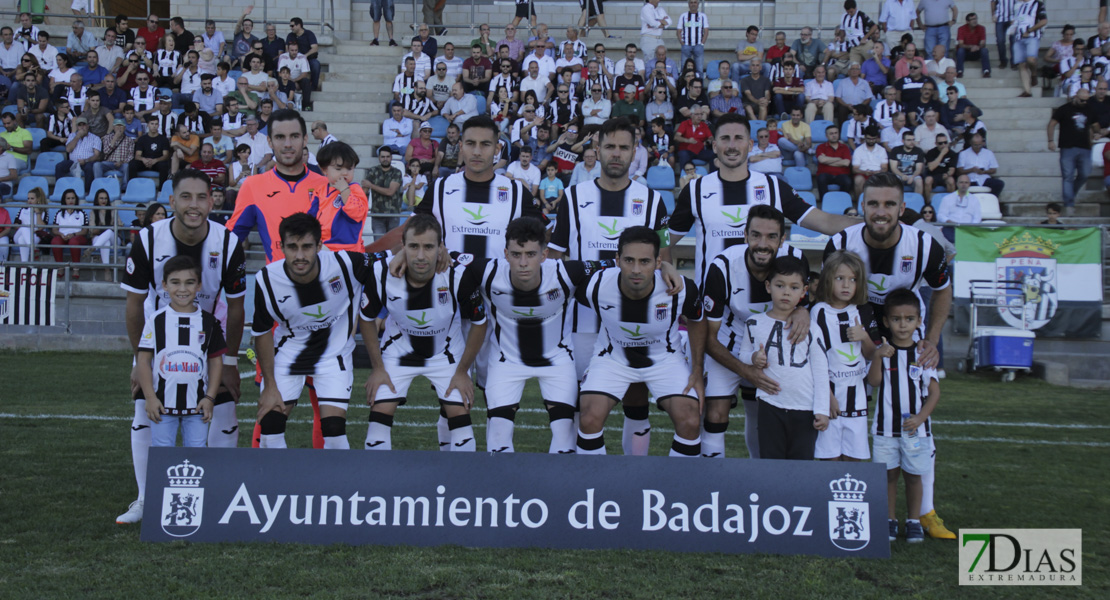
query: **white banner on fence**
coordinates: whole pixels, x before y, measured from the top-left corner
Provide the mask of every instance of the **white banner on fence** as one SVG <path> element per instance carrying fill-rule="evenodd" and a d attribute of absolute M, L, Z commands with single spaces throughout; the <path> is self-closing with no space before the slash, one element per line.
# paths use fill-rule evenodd
<path fill-rule="evenodd" d="M 56 319 L 56 311 L 55 302 L 59 269 L 20 267 L 6 267 L 0 270 L 0 324 L 54 326 Z"/>

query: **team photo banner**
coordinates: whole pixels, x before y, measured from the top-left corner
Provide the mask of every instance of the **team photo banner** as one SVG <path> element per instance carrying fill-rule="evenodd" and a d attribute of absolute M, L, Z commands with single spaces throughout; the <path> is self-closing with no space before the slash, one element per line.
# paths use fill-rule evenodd
<path fill-rule="evenodd" d="M 26 267 L 2 267 L 0 271 L 0 324 L 17 325 L 56 326 L 56 314 L 55 301 L 58 285 L 59 269 Z"/>
<path fill-rule="evenodd" d="M 583 456 L 395 451 L 386 452 L 181 448 L 151 448 L 141 540 L 145 541 L 242 542 L 249 541 L 316 544 L 387 545 L 601 549 L 624 548 L 695 552 L 802 554 L 841 557 L 888 558 L 886 472 L 880 464 L 726 459 L 679 459 L 668 457 Z"/>
<path fill-rule="evenodd" d="M 1038 337 L 1096 337 L 1100 335 L 1103 283 L 1101 259 L 1101 234 L 1099 228 L 1059 229 L 1031 227 L 959 227 L 956 231 L 956 257 L 953 280 L 955 303 L 958 307 L 956 325 L 958 331 L 968 331 L 971 280 L 1010 281 L 1020 283 L 998 285 L 999 307 L 979 312 L 980 326 L 1007 326 L 1034 331 Z"/>

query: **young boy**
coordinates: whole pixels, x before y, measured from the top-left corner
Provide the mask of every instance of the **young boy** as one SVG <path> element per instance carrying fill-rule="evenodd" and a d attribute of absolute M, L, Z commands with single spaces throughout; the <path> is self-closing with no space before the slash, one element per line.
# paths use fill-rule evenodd
<path fill-rule="evenodd" d="M 146 321 L 138 347 L 138 377 L 146 402 L 146 411 L 151 423 L 152 445 L 156 447 L 171 447 L 175 445 L 179 426 L 185 447 L 205 447 L 208 435 L 206 424 L 211 420 L 215 396 L 219 387 L 222 369 L 222 357 L 227 348 L 219 321 L 210 313 L 199 308 L 194 303 L 201 284 L 201 269 L 193 259 L 186 255 L 177 255 L 167 260 L 163 273 L 163 286 L 169 297 L 170 304 L 154 313 Z"/>
<path fill-rule="evenodd" d="M 351 184 L 354 168 L 359 164 L 359 157 L 351 146 L 343 142 L 336 141 L 324 146 L 317 156 L 317 161 L 329 183 L 326 189 L 313 191 L 309 213 L 321 223 L 323 243 L 333 251 L 347 250 L 357 252 L 364 252 L 362 233 L 369 206 L 368 199 L 360 184 Z"/>
<path fill-rule="evenodd" d="M 802 260 L 791 256 L 781 256 L 774 260 L 770 275 L 765 284 L 773 303 L 766 313 L 755 314 L 746 321 L 747 335 L 742 338 L 739 357 L 742 362 L 766 370 L 768 376 L 779 382 L 780 390 L 776 395 L 758 388 L 756 395 L 758 402 L 758 431 L 760 458 L 779 459 L 814 460 L 817 432 L 827 429 L 830 405 L 828 370 L 826 351 L 821 341 L 808 334 L 803 342 L 795 344 L 790 341 L 786 320 L 806 295 L 808 267 Z"/>
<path fill-rule="evenodd" d="M 550 162 L 545 169 L 547 175 L 545 179 L 541 180 L 538 187 L 540 192 L 543 211 L 546 214 L 551 214 L 555 212 L 559 203 L 563 198 L 564 192 L 564 186 L 562 182 L 558 177 L 558 167 L 554 162 Z"/>
<path fill-rule="evenodd" d="M 1060 224 L 1058 220 L 1064 208 L 1058 203 L 1052 202 L 1046 205 L 1046 219 L 1039 224 L 1045 224 L 1056 225 Z"/>
<path fill-rule="evenodd" d="M 929 418 L 939 399 L 939 385 L 936 369 L 922 369 L 917 363 L 917 347 L 912 336 L 921 323 L 920 301 L 911 290 L 903 288 L 892 291 L 885 299 L 883 320 L 891 335 L 889 342 L 884 338 L 883 343 L 877 350 L 868 374 L 867 383 L 878 389 L 877 414 L 872 425 L 874 461 L 887 464 L 889 537 L 892 542 L 897 538 L 898 524 L 895 513 L 897 483 L 900 473 L 904 476 L 908 515 L 921 515 L 922 477 L 932 466 L 933 443 Z M 924 541 L 924 530 L 918 518 L 906 518 L 905 527 L 906 542 L 916 543 Z"/>
<path fill-rule="evenodd" d="M 665 126 L 665 120 L 661 117 L 657 117 L 651 121 L 651 126 L 653 135 L 651 141 L 652 154 L 659 164 L 665 163 L 674 168 L 674 154 L 670 136 L 666 133 Z"/>
<path fill-rule="evenodd" d="M 778 141 L 782 138 L 782 133 L 778 127 L 778 121 L 775 117 L 770 117 L 766 120 L 769 137 L 769 143 L 777 145 Z"/>

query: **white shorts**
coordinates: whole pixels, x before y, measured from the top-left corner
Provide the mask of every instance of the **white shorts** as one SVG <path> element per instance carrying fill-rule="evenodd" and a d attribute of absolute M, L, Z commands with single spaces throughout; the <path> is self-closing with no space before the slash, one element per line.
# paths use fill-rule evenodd
<path fill-rule="evenodd" d="M 647 385 L 650 393 L 658 403 L 672 396 L 696 397 L 693 391 L 685 392 L 689 379 L 690 371 L 681 355 L 674 354 L 653 366 L 639 369 L 628 367 L 608 357 L 593 357 L 582 385 L 582 394 L 599 394 L 608 396 L 619 402 L 625 395 L 630 385 L 641 382 Z"/>
<path fill-rule="evenodd" d="M 451 380 L 456 371 L 457 366 L 445 361 L 432 365 L 413 367 L 401 366 L 397 360 L 385 358 L 383 362 L 392 382 L 395 392 L 384 386 L 379 387 L 376 394 L 377 402 L 395 402 L 401 405 L 405 404 L 409 388 L 416 377 L 423 376 L 429 380 L 435 389 L 438 397 L 443 403 L 462 405 L 464 401 L 459 390 L 453 390 L 448 397 L 447 390 L 450 386 Z"/>
<path fill-rule="evenodd" d="M 520 403 L 527 379 L 534 378 L 538 380 L 543 401 L 564 404 L 573 407 L 577 406 L 578 388 L 574 365 L 570 362 L 544 367 L 531 367 L 523 365 L 496 361 L 489 365 L 487 385 L 485 392 L 488 409 L 495 409 Z"/>
<path fill-rule="evenodd" d="M 595 354 L 594 350 L 597 342 L 598 336 L 598 332 L 588 332 L 584 333 L 573 333 L 572 337 L 576 374 L 578 383 L 584 381 L 585 375 L 590 363 L 591 359 Z"/>
<path fill-rule="evenodd" d="M 487 377 L 490 359 L 490 354 L 495 345 L 493 340 L 494 327 L 487 327 L 485 339 L 475 359 L 472 369 L 474 376 L 474 382 L 477 387 L 484 389 L 487 383 Z M 469 336 L 470 326 L 470 320 L 462 320 L 462 329 L 464 345 Z"/>
<path fill-rule="evenodd" d="M 844 456 L 861 460 L 870 460 L 870 449 L 868 443 L 868 420 L 866 416 L 859 417 L 840 417 L 829 420 L 829 424 L 827 429 L 818 433 L 815 449 L 815 459 L 829 459 Z"/>
<path fill-rule="evenodd" d="M 888 471 L 900 467 L 908 473 L 916 475 L 923 475 L 934 470 L 935 448 L 932 436 L 921 437 L 921 449 L 914 453 L 906 452 L 901 446 L 900 438 L 880 436 L 874 436 L 874 462 L 885 464 Z"/>
<path fill-rule="evenodd" d="M 83 11 L 87 13 L 89 9 L 90 0 L 73 0 L 71 4 L 71 10 L 76 11 Z"/>
<path fill-rule="evenodd" d="M 312 385 L 316 393 L 319 406 L 330 406 L 345 410 L 347 409 L 353 386 L 353 371 L 348 369 L 338 372 L 312 375 Z M 307 375 L 280 375 L 275 375 L 276 383 L 283 401 L 287 403 L 296 403 L 300 397 L 306 382 Z M 345 364 L 351 364 L 349 357 Z"/>

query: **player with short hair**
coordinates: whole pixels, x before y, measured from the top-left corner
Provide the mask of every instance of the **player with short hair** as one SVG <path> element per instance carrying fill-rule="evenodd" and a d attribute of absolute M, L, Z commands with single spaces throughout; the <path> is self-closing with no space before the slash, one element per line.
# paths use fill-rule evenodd
<path fill-rule="evenodd" d="M 207 218 L 213 208 L 210 178 L 200 171 L 186 167 L 172 178 L 173 191 L 169 203 L 175 216 L 155 223 L 139 232 L 127 259 L 121 286 L 127 293 L 125 316 L 129 339 L 137 355 L 144 325 L 147 319 L 171 300 L 162 283 L 166 262 L 176 256 L 189 256 L 202 267 L 201 286 L 197 293 L 197 306 L 217 316 L 225 329 L 228 352 L 222 358 L 221 388 L 215 396 L 212 421 L 208 431 L 208 447 L 236 447 L 238 439 L 238 425 L 234 407 L 239 397 L 239 375 L 236 363 L 245 321 L 244 300 L 246 294 L 245 257 L 239 240 L 219 224 Z M 139 490 L 137 498 L 126 512 L 117 517 L 116 522 L 124 525 L 141 521 L 146 479 L 147 463 L 151 438 L 150 422 L 139 383 L 137 368 L 133 367 L 131 377 L 134 416 L 131 428 L 131 442 L 134 473 Z"/>
<path fill-rule="evenodd" d="M 402 234 L 406 270 L 402 276 L 391 275 L 387 264 L 377 263 L 371 268 L 362 303 L 359 326 L 370 357 L 372 371 L 366 383 L 367 399 L 371 409 L 365 449 L 386 450 L 392 449 L 391 430 L 397 407 L 405 403 L 412 380 L 422 374 L 432 383 L 448 425 L 450 451 L 475 451 L 476 445 L 469 411 L 474 395 L 469 370 L 486 336 L 486 316 L 480 293 L 474 284 L 464 285 L 465 266 L 457 264 L 437 274 L 438 261 L 442 260 L 442 232 L 438 221 L 430 215 L 415 215 L 406 221 Z M 387 312 L 380 347 L 377 318 Z M 471 322 L 463 345 L 462 320 Z"/>
<path fill-rule="evenodd" d="M 650 227 L 634 226 L 623 230 L 618 241 L 617 261 L 620 268 L 597 272 L 575 292 L 577 301 L 593 310 L 601 323 L 598 341 L 581 387 L 580 402 L 581 413 L 577 444 L 578 454 L 604 454 L 604 423 L 610 411 L 625 395 L 631 383 L 644 382 L 659 405 L 672 419 L 676 430 L 669 455 L 695 457 L 700 454 L 699 418 L 704 397 L 703 364 L 705 329 L 697 287 L 686 277 L 681 292 L 669 296 L 659 268 L 660 237 Z M 679 319 L 685 315 L 689 338 L 689 350 L 684 349 L 678 331 Z"/>
<path fill-rule="evenodd" d="M 321 429 L 325 449 L 348 449 L 349 443 L 346 434 L 346 411 L 353 383 L 353 349 L 358 307 L 364 286 L 372 271 L 370 263 L 386 256 L 322 249 L 320 223 L 307 213 L 296 213 L 283 219 L 279 227 L 279 250 L 283 257 L 260 270 L 255 279 L 255 307 L 252 327 L 258 360 L 263 379 L 258 412 L 261 448 L 286 448 L 286 420 L 297 402 L 309 375 L 319 400 Z M 282 341 L 275 345 L 275 336 Z"/>
<path fill-rule="evenodd" d="M 757 386 L 769 393 L 777 393 L 781 382 L 739 360 L 738 355 L 742 339 L 747 333 L 746 321 L 753 315 L 766 312 L 771 306 L 771 295 L 765 284 L 771 274 L 775 257 L 786 256 L 802 258 L 801 252 L 785 243 L 785 222 L 782 213 L 770 205 L 756 205 L 748 212 L 745 228 L 744 244 L 730 246 L 714 258 L 708 269 L 704 285 L 704 307 L 707 324 L 706 355 L 706 407 L 701 435 L 703 456 L 725 458 L 725 435 L 729 422 L 729 410 L 736 407 L 738 389 L 744 401 L 745 421 L 745 440 L 750 458 L 759 458 Z M 806 314 L 805 306 L 795 309 Z"/>

